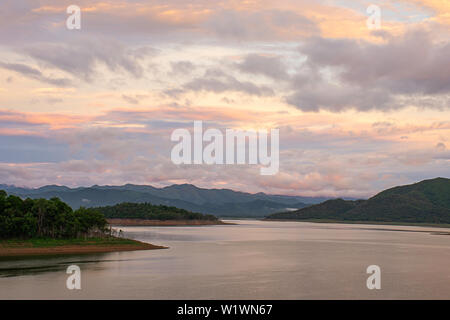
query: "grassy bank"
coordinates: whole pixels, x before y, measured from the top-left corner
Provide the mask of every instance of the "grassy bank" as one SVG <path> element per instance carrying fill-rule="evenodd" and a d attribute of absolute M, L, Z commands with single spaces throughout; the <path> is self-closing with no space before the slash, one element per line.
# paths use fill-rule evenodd
<path fill-rule="evenodd" d="M 18 256 L 39 255 L 70 254 L 76 254 L 99 253 L 121 251 L 147 250 L 156 249 L 163 249 L 164 247 L 141 242 L 135 240 L 112 237 L 106 237 L 102 238 L 74 239 L 32 238 L 34 239 L 12 239 L 0 240 L 0 257 Z"/>

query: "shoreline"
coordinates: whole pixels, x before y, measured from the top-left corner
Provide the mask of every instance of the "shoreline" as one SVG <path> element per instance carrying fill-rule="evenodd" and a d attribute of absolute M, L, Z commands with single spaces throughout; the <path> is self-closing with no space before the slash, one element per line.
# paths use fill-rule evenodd
<path fill-rule="evenodd" d="M 403 226 L 408 226 L 425 227 L 446 228 L 450 228 L 450 224 L 441 224 L 425 223 L 392 222 L 386 221 L 388 222 L 376 221 L 344 221 L 340 220 L 318 219 L 261 219 L 261 221 L 267 221 L 290 222 L 297 222 L 320 223 L 325 223 L 348 224 L 372 225 L 380 225 Z"/>
<path fill-rule="evenodd" d="M 224 222 L 221 220 L 158 220 L 136 219 L 107 219 L 108 224 L 112 226 L 196 226 L 219 225 L 235 225 L 235 223 Z"/>
<path fill-rule="evenodd" d="M 35 244 L 42 239 L 18 240 L 0 240 L 0 259 L 4 258 L 13 257 L 43 256 L 50 255 L 74 255 L 83 254 L 104 253 L 128 251 L 166 249 L 169 247 L 160 246 L 129 239 L 115 238 L 106 241 L 100 241 L 93 239 L 88 239 L 84 240 L 80 239 L 56 240 L 46 240 L 50 243 L 43 245 Z M 70 242 L 80 242 L 78 243 L 70 244 Z"/>

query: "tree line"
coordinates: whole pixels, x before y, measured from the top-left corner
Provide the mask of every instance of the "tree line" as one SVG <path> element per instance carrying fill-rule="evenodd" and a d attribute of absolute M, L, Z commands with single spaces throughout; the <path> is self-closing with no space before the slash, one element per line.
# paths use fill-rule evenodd
<path fill-rule="evenodd" d="M 103 213 L 106 218 L 138 219 L 157 220 L 218 220 L 214 215 L 208 214 L 197 213 L 171 206 L 159 205 L 153 205 L 149 203 L 133 203 L 125 202 L 113 206 L 97 207 L 96 209 Z"/>
<path fill-rule="evenodd" d="M 0 190 L 0 238 L 29 238 L 40 237 L 63 238 L 75 238 L 103 234 L 107 231 L 107 222 L 103 214 L 95 209 L 82 207 L 76 210 L 72 210 L 70 206 L 63 202 L 58 198 L 53 198 L 49 200 L 43 199 L 32 199 L 28 198 L 24 200 L 19 197 L 10 194 L 9 197 L 5 191 Z"/>

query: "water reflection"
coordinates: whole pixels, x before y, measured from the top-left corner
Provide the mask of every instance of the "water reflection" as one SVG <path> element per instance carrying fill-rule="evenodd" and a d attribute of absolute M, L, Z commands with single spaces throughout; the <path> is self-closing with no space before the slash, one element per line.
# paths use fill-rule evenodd
<path fill-rule="evenodd" d="M 167 250 L 138 251 L 70 256 L 33 257 L 28 259 L 0 260 L 0 298 L 7 299 L 31 298 L 56 299 L 305 299 L 313 298 L 328 299 L 450 298 L 450 246 L 449 229 L 395 226 L 382 226 L 250 221 L 245 220 L 236 225 L 197 227 L 122 227 L 128 237 L 156 244 L 168 246 Z M 72 264 L 80 265 L 82 275 L 82 289 L 76 292 L 65 289 L 66 267 Z M 366 267 L 372 264 L 380 265 L 382 272 L 382 290 L 367 290 L 365 283 L 367 278 Z"/>

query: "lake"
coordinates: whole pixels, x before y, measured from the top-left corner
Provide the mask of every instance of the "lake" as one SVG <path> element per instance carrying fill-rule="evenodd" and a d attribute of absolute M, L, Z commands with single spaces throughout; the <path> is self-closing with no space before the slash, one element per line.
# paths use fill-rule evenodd
<path fill-rule="evenodd" d="M 450 299 L 450 229 L 424 227 L 341 224 L 328 224 L 247 220 L 237 220 L 238 225 L 229 225 L 190 227 L 121 227 L 127 237 L 151 243 L 170 247 L 169 249 L 55 257 L 44 257 L 9 260 L 0 260 L 0 299 Z M 66 289 L 67 267 L 74 264 L 81 268 L 81 290 L 70 290 Z M 369 265 L 378 265 L 381 270 L 381 289 L 369 290 L 365 284 L 369 275 L 365 272 Z"/>

